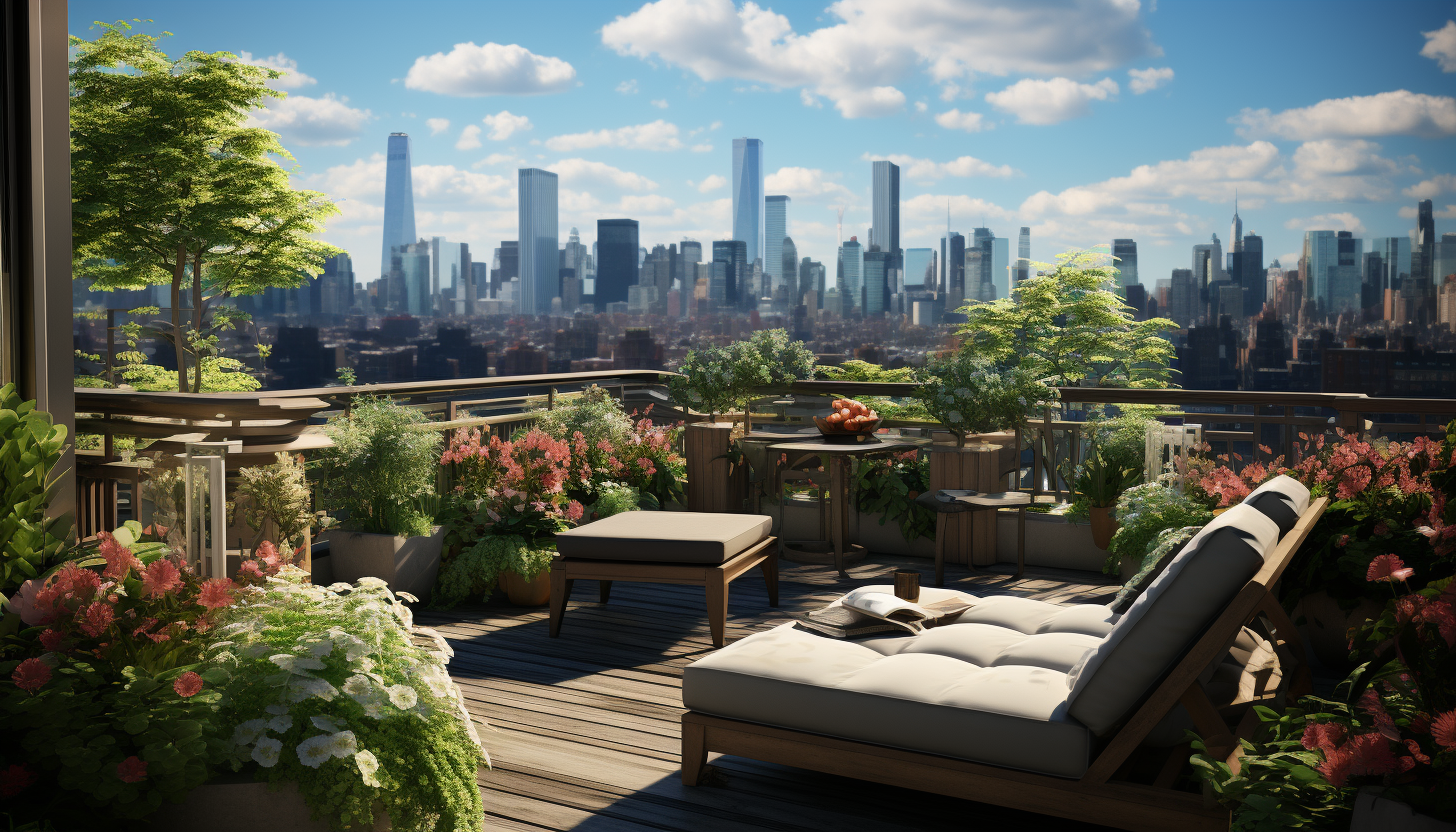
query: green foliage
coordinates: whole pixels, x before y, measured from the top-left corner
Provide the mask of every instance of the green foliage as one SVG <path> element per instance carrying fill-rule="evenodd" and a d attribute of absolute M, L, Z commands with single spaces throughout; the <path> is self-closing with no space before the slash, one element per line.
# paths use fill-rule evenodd
<path fill-rule="evenodd" d="M 624 483 L 609 482 L 600 486 L 597 491 L 597 499 L 586 510 L 586 516 L 591 520 L 600 519 L 628 511 L 639 510 L 639 493 L 637 489 Z"/>
<path fill-rule="evenodd" d="M 1104 573 L 1117 575 L 1119 562 L 1124 557 L 1135 558 L 1141 561 L 1156 544 L 1159 534 L 1166 530 L 1189 526 L 1202 527 L 1214 517 L 1210 509 L 1175 489 L 1159 482 L 1152 482 L 1130 487 L 1116 501 L 1116 517 L 1121 525 L 1110 542 L 1108 559 L 1104 566 Z"/>
<path fill-rule="evenodd" d="M 530 544 L 524 538 L 514 535 L 500 535 L 487 533 L 442 566 L 432 600 L 435 606 L 450 608 L 476 595 L 487 601 L 500 575 L 505 572 L 512 572 L 529 581 L 549 569 L 556 550 L 553 545 Z"/>
<path fill-rule="evenodd" d="M 54 425 L 48 413 L 37 410 L 35 401 L 22 401 L 14 383 L 0 387 L 0 486 L 5 490 L 0 497 L 0 605 L 8 606 L 10 596 L 24 581 L 38 577 L 64 556 L 71 525 L 69 517 L 49 518 L 45 514 L 58 485 L 53 472 L 66 448 L 66 428 Z"/>
<path fill-rule="evenodd" d="M 756 389 L 768 387 L 785 387 L 797 380 L 812 378 L 815 370 L 813 353 L 800 341 L 790 341 L 784 329 L 757 331 L 749 340 L 736 342 L 727 346 L 702 346 L 689 351 L 677 377 L 671 379 L 670 388 L 678 402 L 690 404 L 711 415 L 723 414 L 742 408 Z"/>
<path fill-rule="evenodd" d="M 420 514 L 413 498 L 432 492 L 440 454 L 441 436 L 428 428 L 425 415 L 385 398 L 368 396 L 356 399 L 350 411 L 331 420 L 326 429 L 335 446 L 320 453 L 320 483 L 325 507 L 339 515 L 345 527 L 360 532 L 417 536 L 430 534 L 431 519 Z"/>
<path fill-rule="evenodd" d="M 632 421 L 619 404 L 605 389 L 592 384 L 577 396 L 563 402 L 559 401 L 555 409 L 543 411 L 533 427 L 558 440 L 571 442 L 575 433 L 579 431 L 590 445 L 595 446 L 603 440 L 618 445 L 627 442 L 632 434 L 633 426 Z"/>
<path fill-rule="evenodd" d="M 1090 507 L 1110 507 L 1116 505 L 1119 497 L 1128 489 L 1140 483 L 1144 472 L 1142 466 L 1128 467 L 1125 459 L 1094 445 L 1083 462 L 1075 482 L 1075 488 L 1080 497 L 1084 498 Z"/>
<path fill-rule="evenodd" d="M 276 531 L 266 536 L 280 544 L 286 543 L 290 549 L 302 544 L 303 533 L 313 525 L 314 516 L 310 510 L 310 495 L 303 464 L 286 452 L 277 452 L 275 464 L 243 468 L 238 471 L 238 483 L 235 494 L 246 522 L 257 533 L 252 545 L 256 546 L 265 536 L 264 524 L 271 521 Z"/>
<path fill-rule="evenodd" d="M 1012 297 L 968 305 L 960 311 L 968 316 L 961 328 L 964 351 L 999 365 L 1023 368 L 1033 377 L 1064 385 L 1077 385 L 1085 379 L 1102 386 L 1153 388 L 1168 386 L 1173 345 L 1160 334 L 1177 327 L 1173 321 L 1161 318 L 1135 322 L 1131 310 L 1111 287 L 1115 284 L 1115 269 L 1100 265 L 1101 257 L 1090 252 L 1060 254 L 1057 265 L 1033 264 L 1033 273 L 1044 265 L 1049 272 L 1018 283 Z"/>
<path fill-rule="evenodd" d="M 933 537 L 936 524 L 935 512 L 914 502 L 919 495 L 929 489 L 929 460 L 917 451 L 909 451 L 886 459 L 859 460 L 854 467 L 854 483 L 857 490 L 859 512 L 866 514 L 881 514 L 880 525 L 892 521 L 897 523 L 907 542 L 923 537 Z"/>
<path fill-rule="evenodd" d="M 1056 391 L 1022 368 L 999 370 L 983 359 L 964 353 L 933 357 L 924 369 L 916 396 L 931 416 L 955 436 L 962 446 L 967 435 L 1013 429 L 1019 433 L 1031 412 L 1049 405 L 1056 398 Z"/>
<path fill-rule="evenodd" d="M 907 367 L 888 369 L 876 364 L 855 359 L 836 366 L 821 366 L 815 371 L 819 377 L 826 380 L 880 383 L 914 383 L 918 380 L 915 368 Z M 930 414 L 919 400 L 876 396 L 851 396 L 875 411 L 885 419 L 931 421 Z"/>

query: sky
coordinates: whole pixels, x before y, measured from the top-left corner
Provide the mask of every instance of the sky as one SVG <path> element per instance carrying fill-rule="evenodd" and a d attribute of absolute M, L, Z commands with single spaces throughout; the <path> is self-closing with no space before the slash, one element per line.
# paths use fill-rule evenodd
<path fill-rule="evenodd" d="M 172 2 L 70 0 L 71 34 L 94 39 L 93 21 L 137 20 L 140 31 L 173 33 L 160 44 L 168 54 L 221 51 L 289 72 L 274 85 L 286 95 L 252 117 L 283 137 L 297 185 L 329 194 L 342 210 L 320 237 L 350 252 L 360 281 L 379 276 L 386 135 L 411 135 L 418 233 L 470 244 L 477 260 L 517 233 L 516 170 L 537 166 L 559 173 L 561 242 L 573 226 L 590 246 L 598 218 L 637 218 L 643 244 L 730 238 L 731 141 L 745 135 L 765 142 L 766 193 L 790 195 L 789 230 L 801 255 L 833 264 L 841 209 L 844 237 L 868 238 L 871 160 L 888 158 L 901 165 L 902 247 L 936 247 L 947 226 L 963 233 L 983 224 L 1014 243 L 1019 226 L 1031 227 L 1033 260 L 1127 236 L 1137 240 L 1144 284 L 1191 266 L 1191 247 L 1216 233 L 1227 248 L 1236 191 L 1245 232 L 1263 235 L 1265 256 L 1293 269 L 1305 229 L 1349 230 L 1364 238 L 1409 234 L 1418 198 L 1435 200 L 1437 234 L 1456 228 L 1456 2 L 1272 2 L 873 0 L 752 3 L 723 0 L 468 2 Z"/>

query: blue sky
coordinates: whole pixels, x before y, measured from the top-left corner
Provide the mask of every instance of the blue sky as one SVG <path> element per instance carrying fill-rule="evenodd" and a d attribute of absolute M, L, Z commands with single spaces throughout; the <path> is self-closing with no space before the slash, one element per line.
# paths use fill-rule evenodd
<path fill-rule="evenodd" d="M 140 29 L 173 32 L 162 44 L 169 53 L 224 50 L 293 70 L 279 85 L 290 95 L 256 117 L 279 133 L 296 158 L 296 180 L 338 199 L 342 210 L 323 237 L 353 253 L 361 280 L 378 276 L 385 136 L 397 130 L 412 135 L 418 231 L 470 244 L 477 258 L 516 234 L 515 170 L 541 166 L 561 174 L 561 230 L 577 226 L 589 246 L 597 218 L 626 216 L 641 220 L 644 244 L 728 238 L 732 138 L 746 135 L 764 139 L 769 192 L 791 195 L 789 230 L 802 254 L 833 263 L 837 208 L 844 208 L 844 236 L 864 236 L 869 220 L 870 159 L 893 158 L 902 166 L 902 246 L 937 246 L 949 199 L 955 231 L 986 224 L 1003 237 L 1031 225 L 1034 259 L 1128 235 L 1138 241 L 1143 283 L 1189 266 L 1191 246 L 1217 233 L 1226 247 L 1235 188 L 1245 229 L 1265 236 L 1265 253 L 1290 267 L 1304 229 L 1349 229 L 1366 238 L 1409 233 L 1417 198 L 1435 199 L 1438 234 L 1456 225 L 1456 2 L 1155 2 L 1100 0 L 999 4 L 965 0 L 852 0 L 753 4 L 724 0 L 469 2 L 146 2 L 71 0 L 72 33 L 90 38 L 92 20 L 152 19 Z"/>

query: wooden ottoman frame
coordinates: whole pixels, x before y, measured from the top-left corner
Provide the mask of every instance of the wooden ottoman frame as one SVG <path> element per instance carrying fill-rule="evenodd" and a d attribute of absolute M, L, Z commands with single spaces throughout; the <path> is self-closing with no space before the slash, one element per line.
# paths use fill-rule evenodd
<path fill-rule="evenodd" d="M 729 583 L 756 566 L 762 570 L 767 588 L 770 606 L 778 607 L 778 549 L 776 536 L 769 536 L 720 564 L 690 564 L 558 557 L 552 563 L 549 636 L 558 638 L 568 599 L 576 580 L 596 580 L 600 582 L 598 599 L 604 604 L 608 601 L 612 581 L 618 581 L 705 586 L 710 633 L 715 647 L 724 647 Z"/>

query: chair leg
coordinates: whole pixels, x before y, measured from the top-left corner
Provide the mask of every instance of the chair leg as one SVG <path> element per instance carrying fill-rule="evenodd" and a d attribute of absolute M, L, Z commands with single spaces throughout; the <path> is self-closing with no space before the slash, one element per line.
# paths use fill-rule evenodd
<path fill-rule="evenodd" d="M 683 723 L 682 728 L 682 761 L 681 774 L 683 786 L 698 786 L 706 764 L 707 752 L 705 740 L 705 727 L 699 724 Z"/>
<path fill-rule="evenodd" d="M 942 587 L 944 583 L 945 538 L 946 514 L 938 511 L 937 515 L 935 547 L 935 587 Z"/>
<path fill-rule="evenodd" d="M 608 603 L 612 584 L 611 581 L 602 580 L 598 582 L 599 584 L 599 601 L 602 605 Z"/>
<path fill-rule="evenodd" d="M 778 580 L 778 556 L 776 548 L 769 548 L 764 559 L 759 565 L 764 575 L 770 606 L 779 607 Z"/>
<path fill-rule="evenodd" d="M 551 577 L 551 585 L 549 627 L 549 636 L 553 638 L 558 637 L 567 603 L 574 584 L 573 580 L 567 578 L 565 568 L 552 568 Z"/>
<path fill-rule="evenodd" d="M 720 568 L 709 571 L 705 586 L 708 617 L 711 637 L 715 647 L 720 648 L 724 647 L 727 612 L 728 582 L 725 574 Z"/>
<path fill-rule="evenodd" d="M 1018 510 L 1018 537 L 1017 560 L 1017 570 L 1015 574 L 1015 579 L 1021 579 L 1024 573 L 1025 561 L 1025 550 L 1026 508 L 1021 506 Z"/>

